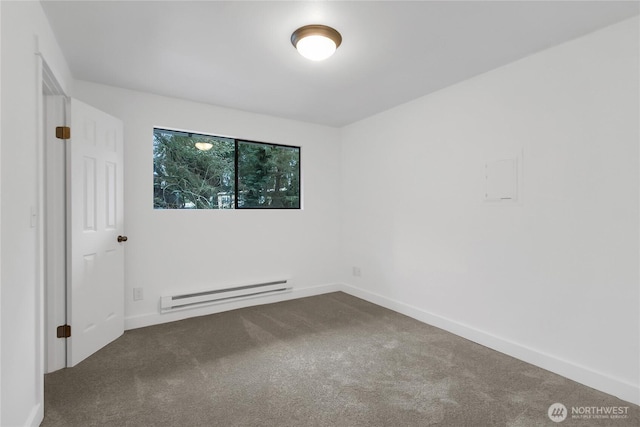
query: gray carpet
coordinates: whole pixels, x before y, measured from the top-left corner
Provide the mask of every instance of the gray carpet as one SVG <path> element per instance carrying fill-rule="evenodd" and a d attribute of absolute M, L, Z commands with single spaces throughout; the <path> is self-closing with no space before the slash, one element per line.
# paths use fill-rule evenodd
<path fill-rule="evenodd" d="M 334 293 L 314 297 L 248 308 L 130 331 L 74 368 L 62 370 L 45 376 L 45 418 L 42 426 L 448 426 L 640 426 L 640 408 L 636 406 L 399 314 L 342 293 Z M 570 412 L 572 406 L 629 406 L 627 419 L 567 419 L 559 424 L 548 419 L 547 410 L 555 402 L 563 403 Z"/>

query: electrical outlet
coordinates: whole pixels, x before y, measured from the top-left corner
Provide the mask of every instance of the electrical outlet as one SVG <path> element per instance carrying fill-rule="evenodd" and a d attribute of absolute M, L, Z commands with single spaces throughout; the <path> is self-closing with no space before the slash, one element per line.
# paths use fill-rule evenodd
<path fill-rule="evenodd" d="M 38 214 L 37 209 L 35 206 L 31 206 L 30 209 L 30 226 L 31 228 L 35 228 L 37 224 L 37 216 Z"/>
<path fill-rule="evenodd" d="M 352 269 L 353 276 L 358 277 L 360 277 L 362 274 L 361 268 L 359 267 L 354 266 Z"/>
<path fill-rule="evenodd" d="M 133 300 L 136 301 L 143 300 L 143 288 L 139 287 L 137 288 L 133 288 Z"/>

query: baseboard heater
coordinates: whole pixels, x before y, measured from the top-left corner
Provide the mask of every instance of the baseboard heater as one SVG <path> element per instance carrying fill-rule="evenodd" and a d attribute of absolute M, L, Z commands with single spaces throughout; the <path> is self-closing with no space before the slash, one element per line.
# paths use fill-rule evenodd
<path fill-rule="evenodd" d="M 286 279 L 261 283 L 239 286 L 228 288 L 211 290 L 164 296 L 161 297 L 160 306 L 161 313 L 215 304 L 230 302 L 245 299 L 283 293 L 293 290 Z"/>

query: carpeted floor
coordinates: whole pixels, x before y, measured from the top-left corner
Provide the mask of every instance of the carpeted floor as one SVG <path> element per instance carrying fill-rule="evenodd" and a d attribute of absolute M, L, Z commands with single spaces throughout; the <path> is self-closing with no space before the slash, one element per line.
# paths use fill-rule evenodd
<path fill-rule="evenodd" d="M 640 408 L 636 406 L 399 314 L 342 293 L 333 293 L 319 296 L 248 308 L 130 331 L 74 368 L 62 370 L 45 376 L 45 418 L 42 426 L 181 426 L 456 426 L 640 426 Z M 553 423 L 547 415 L 549 405 L 562 402 L 571 413 L 572 407 L 627 407 L 627 419 L 572 419 L 571 414 L 561 423 Z"/>

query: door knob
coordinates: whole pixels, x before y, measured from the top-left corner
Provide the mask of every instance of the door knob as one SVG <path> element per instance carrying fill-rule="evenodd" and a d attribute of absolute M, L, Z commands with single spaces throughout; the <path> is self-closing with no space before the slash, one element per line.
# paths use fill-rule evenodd
<path fill-rule="evenodd" d="M 119 235 L 117 238 L 117 240 L 119 243 L 126 242 L 128 239 L 128 237 L 126 236 Z"/>

